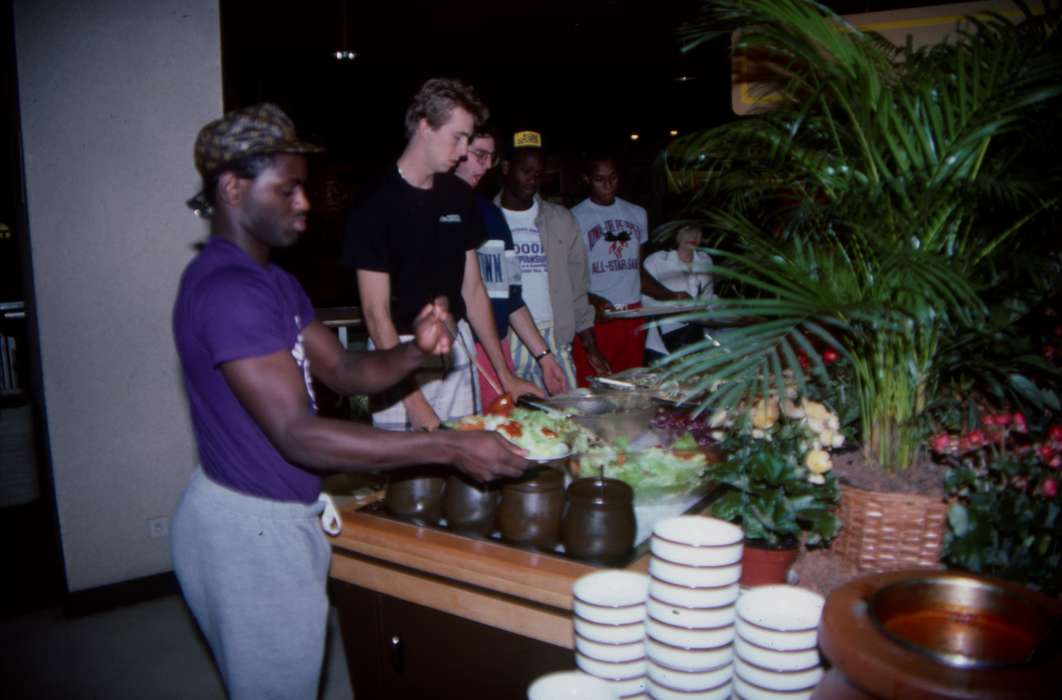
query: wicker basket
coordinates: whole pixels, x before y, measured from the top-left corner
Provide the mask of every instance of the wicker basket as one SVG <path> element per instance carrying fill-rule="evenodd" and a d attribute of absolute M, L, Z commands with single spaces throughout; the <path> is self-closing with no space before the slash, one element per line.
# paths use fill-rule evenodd
<path fill-rule="evenodd" d="M 892 492 L 873 491 L 842 485 L 839 515 L 843 526 L 830 550 L 841 559 L 843 565 L 860 573 L 874 573 L 922 567 L 941 568 L 939 559 L 944 537 L 948 505 L 944 501 L 916 494 Z"/>

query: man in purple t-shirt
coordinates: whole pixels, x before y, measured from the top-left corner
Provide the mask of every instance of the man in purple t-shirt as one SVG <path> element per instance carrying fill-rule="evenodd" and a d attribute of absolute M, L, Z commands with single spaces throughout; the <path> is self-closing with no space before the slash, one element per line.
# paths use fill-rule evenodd
<path fill-rule="evenodd" d="M 316 320 L 309 300 L 296 279 L 268 262 L 271 248 L 292 245 L 306 226 L 306 154 L 320 150 L 297 140 L 291 120 L 277 106 L 265 104 L 236 111 L 203 127 L 195 145 L 195 163 L 205 187 L 189 204 L 211 218 L 211 238 L 183 274 L 172 321 L 202 467 L 192 475 L 172 520 L 173 564 L 184 595 L 213 652 L 231 698 L 314 698 L 323 658 L 328 602 L 324 591 L 331 552 L 321 530 L 320 479 L 313 469 L 344 471 L 377 470 L 409 464 L 449 462 L 477 480 L 520 475 L 527 464 L 521 453 L 496 435 L 481 432 L 389 433 L 348 422 L 317 417 L 310 375 L 341 394 L 378 392 L 399 381 L 432 355 L 450 352 L 449 315 L 444 298 L 425 305 L 414 320 L 413 340 L 379 353 L 346 353 L 333 333 Z"/>

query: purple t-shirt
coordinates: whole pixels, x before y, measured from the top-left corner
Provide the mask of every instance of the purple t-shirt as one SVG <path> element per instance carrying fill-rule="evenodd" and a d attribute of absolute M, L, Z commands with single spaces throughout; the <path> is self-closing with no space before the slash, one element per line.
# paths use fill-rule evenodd
<path fill-rule="evenodd" d="M 173 316 L 174 335 L 182 367 L 200 459 L 206 474 L 214 481 L 240 492 L 271 499 L 309 503 L 319 498 L 321 478 L 285 460 L 232 392 L 221 371 L 223 363 L 244 358 L 265 356 L 281 351 L 289 352 L 302 371 L 307 386 L 307 404 L 310 410 L 316 410 L 301 332 L 313 319 L 313 307 L 301 286 L 290 274 L 273 265 L 262 267 L 235 244 L 214 235 L 183 273 Z"/>

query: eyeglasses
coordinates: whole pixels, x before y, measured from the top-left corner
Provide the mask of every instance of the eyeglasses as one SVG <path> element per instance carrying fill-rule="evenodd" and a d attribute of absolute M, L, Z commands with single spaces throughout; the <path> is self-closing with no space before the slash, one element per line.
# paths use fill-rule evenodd
<path fill-rule="evenodd" d="M 496 166 L 498 163 L 498 155 L 496 152 L 478 149 L 469 149 L 469 154 L 479 162 L 483 164 L 489 163 L 490 167 Z"/>

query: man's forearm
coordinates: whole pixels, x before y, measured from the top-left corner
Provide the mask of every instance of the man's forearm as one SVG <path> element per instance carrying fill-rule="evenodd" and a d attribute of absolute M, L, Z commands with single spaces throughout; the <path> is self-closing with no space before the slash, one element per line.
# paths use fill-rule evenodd
<path fill-rule="evenodd" d="M 454 461 L 456 449 L 445 433 L 401 432 L 377 430 L 354 422 L 308 416 L 290 427 L 286 434 L 275 441 L 281 452 L 290 462 L 328 470 L 357 472 L 422 463 L 449 463 Z"/>
<path fill-rule="evenodd" d="M 428 356 L 417 348 L 412 341 L 400 343 L 390 349 L 367 352 L 349 352 L 337 369 L 335 390 L 342 394 L 370 394 L 382 391 L 396 384 L 420 366 Z"/>
<path fill-rule="evenodd" d="M 469 322 L 496 373 L 499 378 L 507 376 L 510 372 L 504 358 L 494 318 L 491 304 L 484 288 L 480 285 L 477 292 L 474 288 L 464 299 L 468 315 Z"/>
<path fill-rule="evenodd" d="M 596 338 L 592 327 L 581 330 L 577 334 L 584 345 L 584 350 L 589 354 L 600 352 L 596 344 Z"/>
<path fill-rule="evenodd" d="M 510 324 L 516 334 L 533 356 L 537 357 L 550 348 L 537 327 L 526 305 L 510 314 L 509 318 Z"/>
<path fill-rule="evenodd" d="M 641 287 L 642 293 L 655 299 L 660 300 L 669 300 L 675 297 L 673 292 L 665 287 L 650 273 L 643 268 L 640 273 Z"/>

